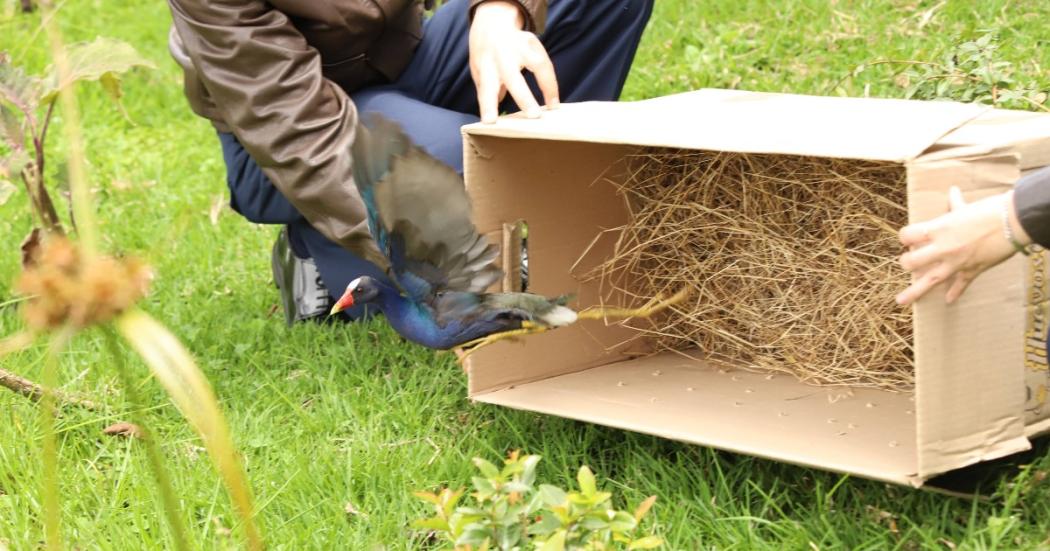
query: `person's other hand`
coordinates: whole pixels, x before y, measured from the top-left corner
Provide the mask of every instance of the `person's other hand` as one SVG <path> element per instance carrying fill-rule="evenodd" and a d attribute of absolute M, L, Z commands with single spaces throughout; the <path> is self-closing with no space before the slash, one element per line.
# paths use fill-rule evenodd
<path fill-rule="evenodd" d="M 540 117 L 540 107 L 523 77 L 522 70 L 527 69 L 533 73 L 544 97 L 544 104 L 549 108 L 557 107 L 559 100 L 558 86 L 553 65 L 545 49 L 535 34 L 523 30 L 524 16 L 516 3 L 505 0 L 490 0 L 478 5 L 475 10 L 469 36 L 469 60 L 472 77 L 476 86 L 481 120 L 487 123 L 495 122 L 498 116 L 498 105 L 508 91 L 520 109 L 530 118 Z"/>
<path fill-rule="evenodd" d="M 903 305 L 912 304 L 940 282 L 950 281 L 945 298 L 947 303 L 953 303 L 979 274 L 1013 255 L 1017 251 L 1004 235 L 1003 214 L 1005 208 L 1012 235 L 1020 243 L 1027 246 L 1031 241 L 1017 220 L 1012 191 L 983 199 L 973 203 L 966 204 L 958 187 L 952 187 L 949 193 L 950 212 L 929 221 L 906 226 L 899 231 L 900 242 L 911 249 L 900 258 L 901 267 L 915 274 L 912 284 L 895 297 L 898 303 Z"/>

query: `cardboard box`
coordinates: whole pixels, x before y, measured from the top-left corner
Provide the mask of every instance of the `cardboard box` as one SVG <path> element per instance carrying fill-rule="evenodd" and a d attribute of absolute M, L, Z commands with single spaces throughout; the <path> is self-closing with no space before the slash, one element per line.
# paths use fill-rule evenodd
<path fill-rule="evenodd" d="M 982 275 L 956 305 L 945 306 L 942 293 L 932 292 L 914 306 L 916 385 L 913 393 L 805 385 L 791 377 L 712 368 L 674 353 L 637 357 L 622 344 L 632 336 L 631 330 L 590 321 L 525 339 L 525 343 L 499 343 L 475 353 L 467 363 L 471 399 L 591 422 L 718 448 L 917 487 L 934 475 L 1030 448 L 1030 437 L 1050 430 L 1050 414 L 1044 406 L 1048 379 L 1044 346 L 1047 324 L 1047 260 L 1041 253 L 1028 258 L 1018 255 Z M 581 306 L 598 303 L 597 283 L 581 284 L 578 278 L 610 254 L 614 235 L 595 241 L 596 234 L 625 223 L 625 207 L 610 181 L 623 177 L 623 157 L 645 146 L 753 153 L 806 155 L 897 162 L 907 170 L 910 220 L 928 220 L 946 211 L 948 186 L 960 185 L 968 201 L 1007 190 L 1023 172 L 1050 164 L 1050 116 L 957 103 L 805 96 L 718 90 L 702 90 L 642 102 L 568 104 L 536 121 L 507 116 L 495 124 L 465 127 L 465 177 L 479 227 L 496 243 L 504 243 L 505 228 L 520 218 L 528 224 L 529 289 L 543 294 L 577 293 Z"/>

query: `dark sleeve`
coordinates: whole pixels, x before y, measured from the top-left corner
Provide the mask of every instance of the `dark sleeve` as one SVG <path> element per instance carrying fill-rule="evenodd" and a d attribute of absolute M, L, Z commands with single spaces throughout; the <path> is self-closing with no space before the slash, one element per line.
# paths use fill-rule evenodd
<path fill-rule="evenodd" d="M 547 0 L 511 0 L 519 6 L 525 16 L 525 23 L 524 30 L 531 32 L 537 35 L 542 34 L 545 29 L 547 10 Z M 472 19 L 474 11 L 478 5 L 489 0 L 470 0 L 470 7 L 469 12 Z"/>
<path fill-rule="evenodd" d="M 1016 181 L 1014 192 L 1014 200 L 1019 222 L 1022 227 L 1034 242 L 1044 247 L 1050 248 L 1050 165 L 1027 175 Z"/>
<path fill-rule="evenodd" d="M 285 16 L 263 0 L 231 0 L 219 3 L 202 0 L 169 0 L 173 24 L 202 84 L 224 122 L 274 185 L 324 236 L 373 261 L 381 258 L 370 237 L 363 203 L 353 182 L 350 150 L 357 124 L 357 110 L 344 91 L 322 75 L 319 55 Z"/>

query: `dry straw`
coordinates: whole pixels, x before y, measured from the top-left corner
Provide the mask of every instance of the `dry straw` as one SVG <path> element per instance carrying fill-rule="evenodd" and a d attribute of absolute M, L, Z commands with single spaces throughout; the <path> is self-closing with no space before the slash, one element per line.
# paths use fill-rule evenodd
<path fill-rule="evenodd" d="M 786 372 L 812 384 L 844 384 L 904 390 L 914 385 L 911 310 L 897 306 L 892 298 L 909 280 L 895 261 L 901 250 L 895 234 L 906 220 L 906 176 L 901 166 L 877 162 L 780 155 L 759 155 L 649 149 L 627 159 L 628 178 L 616 183 L 630 211 L 629 221 L 619 232 L 614 255 L 587 277 L 600 279 L 607 299 L 619 293 L 639 302 L 661 294 L 667 296 L 684 286 L 693 289 L 688 300 L 652 320 L 633 320 L 631 325 L 651 336 L 658 349 L 686 350 L 697 348 L 710 360 L 758 370 Z"/>

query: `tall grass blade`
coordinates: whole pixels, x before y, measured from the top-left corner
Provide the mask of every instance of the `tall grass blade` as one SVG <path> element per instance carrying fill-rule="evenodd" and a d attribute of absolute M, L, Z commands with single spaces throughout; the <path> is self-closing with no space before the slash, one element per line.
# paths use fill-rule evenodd
<path fill-rule="evenodd" d="M 76 228 L 82 250 L 86 257 L 90 258 L 97 254 L 98 248 L 97 226 L 91 202 L 91 196 L 87 181 L 84 157 L 84 150 L 79 113 L 76 102 L 74 86 L 66 86 L 58 90 L 58 96 L 62 109 L 64 121 L 63 127 L 68 143 L 68 173 Z M 55 71 L 60 82 L 69 81 L 73 72 L 70 66 L 69 58 L 63 44 L 63 40 L 55 18 L 51 17 L 53 9 L 50 0 L 41 2 L 43 20 L 53 57 Z"/>
<path fill-rule="evenodd" d="M 149 463 L 161 496 L 164 512 L 170 527 L 176 550 L 185 551 L 190 549 L 186 528 L 181 520 L 179 507 L 171 481 L 155 438 L 147 427 L 143 414 L 144 406 L 120 345 L 117 334 L 108 328 L 105 332 L 105 340 L 121 380 L 127 401 L 131 411 L 131 420 L 142 430 L 141 441 L 144 443 Z"/>
<path fill-rule="evenodd" d="M 192 358 L 175 336 L 164 326 L 142 311 L 133 308 L 114 320 L 118 330 L 144 360 L 183 415 L 201 436 L 211 458 L 224 482 L 241 519 L 250 549 L 263 549 L 263 543 L 254 521 L 254 506 L 245 475 L 234 448 L 228 427 L 211 386 Z"/>

